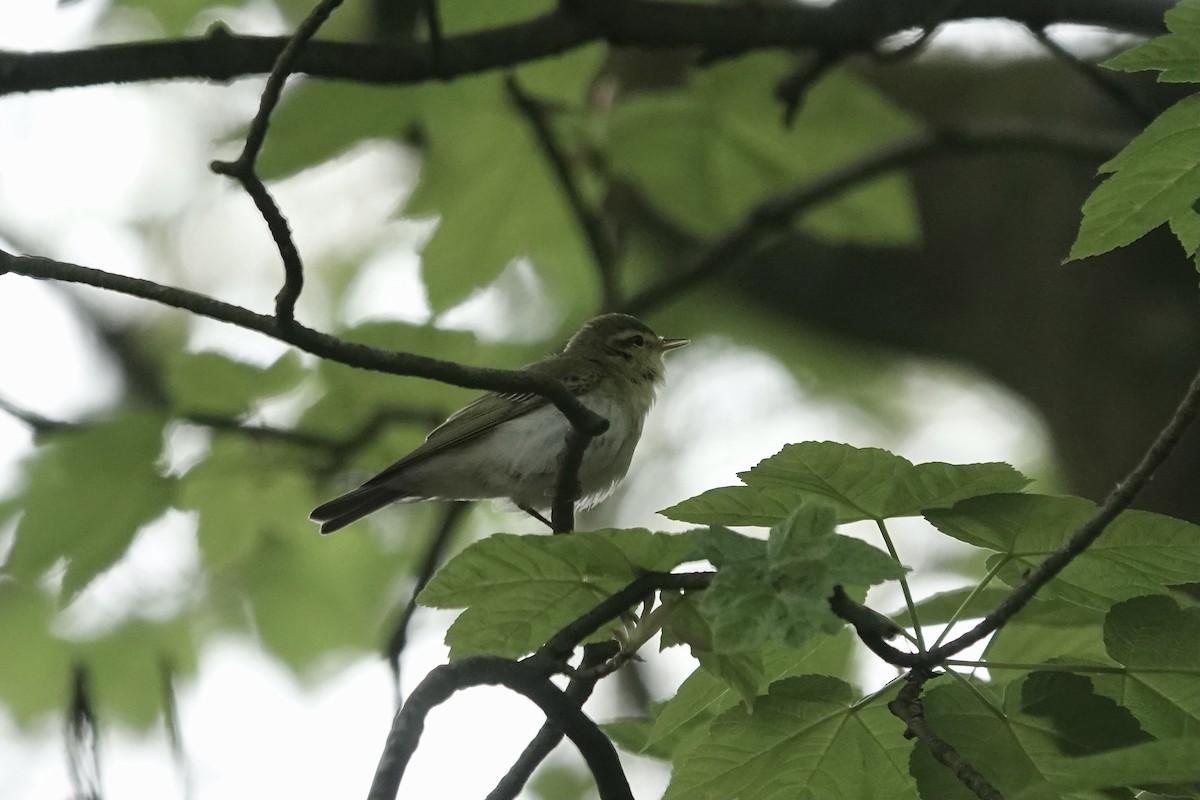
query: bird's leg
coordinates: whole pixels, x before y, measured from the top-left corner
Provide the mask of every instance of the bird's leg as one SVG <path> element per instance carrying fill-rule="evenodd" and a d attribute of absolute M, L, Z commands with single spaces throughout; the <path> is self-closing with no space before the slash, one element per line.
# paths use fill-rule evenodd
<path fill-rule="evenodd" d="M 522 504 L 518 504 L 518 508 L 543 523 L 553 531 L 554 527 L 551 521 L 530 506 Z"/>

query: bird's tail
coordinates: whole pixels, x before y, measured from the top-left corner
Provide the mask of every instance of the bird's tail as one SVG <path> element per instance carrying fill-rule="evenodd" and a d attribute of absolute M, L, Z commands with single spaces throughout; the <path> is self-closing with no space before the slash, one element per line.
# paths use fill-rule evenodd
<path fill-rule="evenodd" d="M 336 531 L 405 496 L 391 487 L 376 485 L 365 485 L 325 503 L 319 506 L 310 513 L 310 519 L 321 523 L 320 530 L 322 534 L 328 534 Z"/>

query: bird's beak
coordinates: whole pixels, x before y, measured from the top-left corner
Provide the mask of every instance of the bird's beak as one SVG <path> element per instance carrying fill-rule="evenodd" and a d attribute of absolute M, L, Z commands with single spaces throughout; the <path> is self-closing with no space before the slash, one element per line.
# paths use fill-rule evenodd
<path fill-rule="evenodd" d="M 690 343 L 690 339 L 682 338 L 669 338 L 660 340 L 660 349 L 665 352 L 676 349 L 684 346 Z"/>

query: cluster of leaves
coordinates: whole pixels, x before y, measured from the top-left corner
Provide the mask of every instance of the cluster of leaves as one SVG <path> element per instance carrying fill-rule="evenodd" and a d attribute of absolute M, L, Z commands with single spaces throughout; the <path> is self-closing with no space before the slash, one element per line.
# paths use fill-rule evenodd
<path fill-rule="evenodd" d="M 1017 584 L 1028 569 L 1061 545 L 1096 509 L 1083 499 L 1019 493 L 1028 480 L 1006 464 L 913 464 L 887 451 L 810 442 L 791 445 L 740 476 L 745 484 L 707 492 L 664 511 L 668 517 L 709 526 L 683 535 L 612 529 L 556 538 L 495 535 L 462 551 L 429 585 L 419 599 L 430 606 L 466 609 L 446 634 L 454 657 L 485 653 L 515 657 L 535 649 L 556 631 L 646 570 L 663 571 L 703 558 L 717 568 L 708 590 L 664 598 L 663 647 L 687 644 L 701 665 L 650 718 L 609 724 L 609 735 L 630 750 L 672 760 L 675 770 L 666 798 L 891 797 L 957 798 L 971 795 L 924 747 L 914 746 L 886 705 L 898 689 L 894 684 L 867 695 L 849 681 L 853 638 L 828 607 L 835 584 L 854 594 L 887 580 L 904 579 L 905 569 L 888 553 L 836 531 L 838 523 L 873 519 L 886 537 L 888 518 L 921 515 L 940 532 L 986 552 L 987 577 L 979 584 L 933 597 L 896 615 L 903 625 L 955 624 L 982 615 L 1003 591 L 996 583 Z M 925 692 L 925 715 L 932 727 L 1006 796 L 1131 797 L 1136 787 L 1189 792 L 1182 783 L 1200 779 L 1200 745 L 1191 734 L 1200 720 L 1200 607 L 1170 586 L 1200 580 L 1200 528 L 1147 512 L 1127 512 L 990 640 L 981 659 L 952 668 Z M 732 531 L 724 525 L 771 526 L 765 540 Z M 987 680 L 956 671 L 962 667 L 989 668 Z"/>
<path fill-rule="evenodd" d="M 36 451 L 24 462 L 18 491 L 0 505 L 0 526 L 16 518 L 13 542 L 0 568 L 0 703 L 22 724 L 65 708 L 73 665 L 86 665 L 103 719 L 145 728 L 161 717 L 162 699 L 158 690 L 164 668 L 186 676 L 194 673 L 202 646 L 215 634 L 251 636 L 300 676 L 314 676 L 335 657 L 378 651 L 410 589 L 409 575 L 423 545 L 422 537 L 403 534 L 319 537 L 305 514 L 334 490 L 318 484 L 318 476 L 337 474 L 340 487 L 420 443 L 432 419 L 461 403 L 467 392 L 440 384 L 374 375 L 326 362 L 308 368 L 293 354 L 260 368 L 213 353 L 169 352 L 163 364 L 164 407 L 122 411 L 82 425 L 53 427 L 38 433 Z M 153 595 L 138 598 L 110 581 L 97 597 L 85 591 L 157 530 L 185 527 L 194 524 L 194 562 L 183 552 L 178 584 L 151 591 L 132 573 L 128 585 Z M 462 361 L 517 365 L 531 356 L 525 348 L 480 344 L 472 335 L 401 324 L 370 323 L 345 332 L 348 339 L 402 350 L 440 352 Z M 315 396 L 289 428 L 272 428 L 251 422 L 263 402 L 280 396 Z M 116 616 L 87 628 L 62 623 L 102 596 Z M 422 531 L 434 524 L 436 507 L 406 508 L 407 524 Z M 182 427 L 205 444 L 181 462 L 176 452 Z M 122 569 L 139 571 L 136 557 Z"/>
<path fill-rule="evenodd" d="M 1200 213 L 1195 209 L 1200 201 L 1200 94 L 1189 96 L 1167 109 L 1124 149 L 1100 168 L 1102 173 L 1112 173 L 1085 202 L 1081 227 L 1070 258 L 1082 258 L 1100 254 L 1130 243 L 1163 224 L 1168 224 L 1189 256 L 1195 256 L 1200 248 Z M 1122 52 L 1105 63 L 1108 68 L 1130 72 L 1156 70 L 1162 83 L 1200 83 L 1200 1 L 1184 0 L 1165 14 L 1169 33 Z"/>

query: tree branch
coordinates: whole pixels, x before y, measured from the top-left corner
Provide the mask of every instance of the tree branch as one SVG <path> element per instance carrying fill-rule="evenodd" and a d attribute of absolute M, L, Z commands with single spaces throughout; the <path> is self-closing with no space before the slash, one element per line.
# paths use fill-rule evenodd
<path fill-rule="evenodd" d="M 889 172 L 938 155 L 961 155 L 991 152 L 1038 152 L 1103 160 L 1124 145 L 1128 138 L 1090 133 L 1085 136 L 1073 131 L 1034 130 L 1010 127 L 962 130 L 947 129 L 918 135 L 889 145 L 795 188 L 768 199 L 751 210 L 742 221 L 708 245 L 685 266 L 639 292 L 624 303 L 623 311 L 636 315 L 674 299 L 716 274 L 740 265 L 770 237 L 786 229 L 802 213 L 850 189 Z"/>
<path fill-rule="evenodd" d="M 276 316 L 281 326 L 290 327 L 295 324 L 295 306 L 302 291 L 304 280 L 303 265 L 286 219 L 256 171 L 256 161 L 265 140 L 271 113 L 278 103 L 286 80 L 305 47 L 334 10 L 344 0 L 321 0 L 299 26 L 274 63 L 261 96 L 258 110 L 250 125 L 241 154 L 233 162 L 216 160 L 209 165 L 212 172 L 235 178 L 249 195 L 266 223 L 283 261 L 285 276 L 284 284 L 276 298 Z"/>
<path fill-rule="evenodd" d="M 564 732 L 548 721 L 541 728 L 513 765 L 487 796 L 485 800 L 512 800 L 517 797 L 536 769 L 561 741 Z M 615 655 L 619 645 L 613 641 L 586 645 L 579 669 L 583 671 L 599 666 Z M 578 706 L 582 706 L 590 696 L 600 676 L 584 675 L 572 679 L 563 693 Z"/>
<path fill-rule="evenodd" d="M 409 625 L 417 607 L 416 599 L 443 561 L 443 556 L 458 525 L 470 507 L 469 502 L 454 502 L 447 506 L 441 521 L 428 544 L 415 580 L 409 600 L 397 620 L 386 644 L 385 654 L 392 671 L 398 698 L 400 697 L 400 657 L 407 643 L 407 634 Z M 398 700 L 398 706 L 403 703 Z"/>
<path fill-rule="evenodd" d="M 597 725 L 586 716 L 575 702 L 549 680 L 548 674 L 534 658 L 519 662 L 495 656 L 476 656 L 440 666 L 429 673 L 396 716 L 384 748 L 368 798 L 372 800 L 390 800 L 395 797 L 405 769 L 418 743 L 427 713 L 459 690 L 480 685 L 502 685 L 532 700 L 545 713 L 548 720 L 576 744 L 593 774 L 601 800 L 633 800 L 628 783 L 613 745 Z"/>
<path fill-rule="evenodd" d="M 528 372 L 474 367 L 404 352 L 390 351 L 344 340 L 297 324 L 285 328 L 274 318 L 194 292 L 142 279 L 118 275 L 70 263 L 34 256 L 15 256 L 0 249 L 0 275 L 7 272 L 35 278 L 59 280 L 87 285 L 152 301 L 264 334 L 317 356 L 349 366 L 392 374 L 425 378 L 466 388 L 500 392 L 533 392 L 555 404 L 577 429 L 597 435 L 607 429 L 607 421 L 587 408 L 559 381 Z"/>
<path fill-rule="evenodd" d="M 620 298 L 617 277 L 618 252 L 611 231 L 607 229 L 602 218 L 585 200 L 567 155 L 552 127 L 547 108 L 536 98 L 526 93 L 515 75 L 510 75 L 506 82 L 507 91 L 514 104 L 528 122 L 543 154 L 550 166 L 587 241 L 600 279 L 601 289 L 601 312 L 618 307 Z"/>
<path fill-rule="evenodd" d="M 405 84 L 513 67 L 599 41 L 652 48 L 693 47 L 733 51 L 772 47 L 803 48 L 837 51 L 864 49 L 888 35 L 922 26 L 941 0 L 885 4 L 871 0 L 843 0 L 830 4 L 700 4 L 635 0 L 569 0 L 550 13 L 510 25 L 426 43 L 385 44 L 313 41 L 297 59 L 294 70 L 316 77 L 380 84 Z M 0 94 L 61 88 L 170 79 L 206 79 L 220 81 L 269 72 L 290 38 L 231 35 L 219 27 L 203 38 L 127 43 L 71 51 L 26 53 L 0 52 Z M 946 21 L 977 18 L 1001 18 L 1038 25 L 1060 22 L 1086 24 L 1149 35 L 1164 33 L 1162 18 L 1173 0 L 963 0 L 945 17 Z"/>
<path fill-rule="evenodd" d="M 1004 800 L 1003 796 L 972 765 L 959 755 L 953 747 L 934 732 L 926 720 L 920 695 L 924 685 L 934 674 L 922 668 L 910 674 L 896 699 L 888 703 L 888 710 L 907 724 L 906 738 L 916 737 L 924 744 L 935 759 L 950 769 L 959 781 L 982 800 Z"/>

